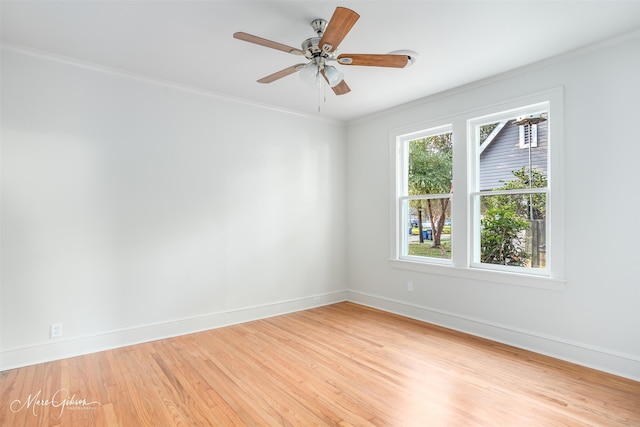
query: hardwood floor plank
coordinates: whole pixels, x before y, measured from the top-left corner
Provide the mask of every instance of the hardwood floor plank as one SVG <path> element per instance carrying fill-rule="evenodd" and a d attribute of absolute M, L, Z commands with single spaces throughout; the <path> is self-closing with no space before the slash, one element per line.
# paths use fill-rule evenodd
<path fill-rule="evenodd" d="M 133 396 L 136 392 L 133 386 L 123 359 L 129 351 L 127 347 L 104 352 L 108 363 L 105 368 L 105 377 L 109 379 L 105 384 L 107 399 L 101 402 L 101 408 L 104 406 L 109 413 L 105 416 L 105 420 L 110 420 L 115 416 L 118 426 L 122 426 L 126 425 L 126 420 L 138 420 L 142 426 L 143 424 L 145 413 L 138 413 L 135 409 L 134 400 L 138 396 Z"/>
<path fill-rule="evenodd" d="M 509 346 L 351 303 L 342 303 L 193 334 L 1 372 L 0 377 L 0 426 L 21 426 L 329 426 L 640 426 L 640 383 Z M 68 405 L 46 403 L 56 394 L 70 401 Z"/>
<path fill-rule="evenodd" d="M 345 404 L 335 399 L 337 393 L 329 381 L 317 381 L 322 377 L 318 366 L 314 361 L 317 355 L 306 352 L 301 352 L 294 342 L 276 332 L 280 339 L 273 339 L 274 331 L 265 321 L 260 321 L 260 331 L 265 331 L 259 334 L 260 339 L 263 343 L 259 351 L 251 351 L 252 358 L 261 353 L 262 361 L 261 368 L 262 372 L 270 372 L 269 380 L 278 384 L 280 392 L 285 394 L 289 402 L 295 401 L 298 405 L 302 405 L 309 416 L 314 416 L 313 409 L 309 407 L 309 402 L 317 407 L 314 402 L 325 399 L 325 395 L 331 396 L 330 402 L 322 406 L 326 409 L 317 415 L 321 418 L 317 420 L 321 426 L 333 420 Z M 360 425 L 367 425 L 367 419 L 359 419 Z M 252 346 L 257 345 L 254 339 Z M 312 417 L 307 419 L 315 422 Z M 289 369 L 282 369 L 283 365 Z M 259 328 L 250 328 L 256 330 Z"/>
<path fill-rule="evenodd" d="M 232 360 L 241 360 L 240 365 L 236 365 L 229 373 L 234 382 L 246 393 L 253 395 L 256 391 L 259 395 L 268 396 L 267 404 L 269 409 L 275 412 L 275 418 L 284 415 L 280 411 L 284 410 L 293 421 L 300 419 L 306 419 L 312 422 L 322 424 L 322 416 L 309 411 L 296 395 L 304 394 L 303 390 L 298 389 L 294 379 L 296 365 L 287 360 L 282 363 L 277 359 L 265 354 L 266 349 L 253 338 L 249 347 L 238 343 L 248 338 L 241 328 L 235 328 L 225 331 L 229 334 L 219 338 L 214 345 L 220 351 L 224 351 L 224 357 L 229 365 L 234 366 Z M 262 346 L 262 351 L 258 350 Z"/>

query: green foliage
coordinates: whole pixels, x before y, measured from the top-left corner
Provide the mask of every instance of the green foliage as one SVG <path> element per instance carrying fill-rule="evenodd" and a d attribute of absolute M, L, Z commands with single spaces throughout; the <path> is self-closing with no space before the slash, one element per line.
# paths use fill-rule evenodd
<path fill-rule="evenodd" d="M 527 220 L 523 219 L 507 206 L 499 206 L 488 209 L 484 217 L 481 221 L 482 228 L 481 235 L 481 262 L 488 263 L 505 265 L 524 266 L 530 256 L 525 250 L 525 240 L 522 232 L 527 229 L 529 224 Z"/>
<path fill-rule="evenodd" d="M 508 265 L 524 266 L 531 257 L 525 250 L 525 231 L 530 229 L 530 220 L 539 219 L 544 219 L 546 215 L 545 194 L 512 194 L 486 197 L 482 199 L 482 210 L 485 216 L 482 220 L 481 243 L 481 262 Z M 530 175 L 527 168 L 523 167 L 519 170 L 513 171 L 514 179 L 504 184 L 499 190 L 523 189 L 532 188 L 544 188 L 547 184 L 547 178 L 538 170 L 532 170 Z"/>
<path fill-rule="evenodd" d="M 451 192 L 452 166 L 452 133 L 445 133 L 411 141 L 409 143 L 408 170 L 408 195 L 446 194 Z M 431 200 L 415 200 L 410 202 L 410 207 L 421 213 L 421 221 L 431 221 L 434 233 L 433 242 L 433 247 L 439 247 L 442 230 L 449 207 L 449 198 Z"/>
<path fill-rule="evenodd" d="M 441 194 L 450 192 L 452 171 L 452 152 L 451 133 L 440 134 L 418 140 L 410 141 L 409 146 L 409 162 L 408 167 L 409 195 Z"/>
<path fill-rule="evenodd" d="M 528 219 L 544 219 L 546 216 L 546 200 L 544 194 L 532 194 L 531 196 L 527 195 L 506 195 L 494 196 L 483 199 L 483 211 L 492 208 L 500 206 L 507 207 L 523 218 Z M 523 166 L 520 170 L 512 171 L 515 179 L 508 181 L 498 190 L 525 189 L 529 188 L 529 171 Z M 547 178 L 540 171 L 533 169 L 531 173 L 532 188 L 543 188 L 547 186 Z M 533 212 L 533 218 L 529 217 Z M 530 211 L 530 203 L 532 208 Z"/>
<path fill-rule="evenodd" d="M 494 123 L 483 125 L 479 127 L 480 136 L 479 140 L 479 144 L 482 144 L 499 124 L 497 121 L 496 123 Z"/>

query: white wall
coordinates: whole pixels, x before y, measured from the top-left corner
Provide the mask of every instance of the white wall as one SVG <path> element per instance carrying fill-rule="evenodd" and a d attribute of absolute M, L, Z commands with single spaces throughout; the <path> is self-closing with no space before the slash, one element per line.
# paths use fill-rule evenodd
<path fill-rule="evenodd" d="M 345 299 L 346 280 L 346 135 L 344 125 L 281 112 L 143 79 L 30 54 L 14 48 L 2 48 L 2 213 L 2 240 L 0 369 L 213 327 Z M 63 338 L 49 339 L 49 324 L 63 323 Z"/>
<path fill-rule="evenodd" d="M 640 147 L 637 131 L 640 115 L 640 36 L 636 36 L 465 87 L 352 123 L 346 132 L 342 125 L 271 110 L 137 78 L 71 64 L 10 49 L 2 50 L 1 99 L 1 207 L 0 370 L 13 367 L 232 323 L 345 299 L 375 306 L 631 377 L 640 379 L 640 280 L 635 253 L 640 236 L 635 198 Z M 389 130 L 560 86 L 565 88 L 566 290 L 543 290 L 398 270 L 389 267 Z M 48 339 L 48 324 L 61 321 L 65 335 L 60 339 Z M 415 292 L 406 291 L 406 280 L 414 281 Z"/>
<path fill-rule="evenodd" d="M 640 35 L 636 33 L 611 42 L 429 98 L 352 123 L 349 128 L 348 167 L 348 215 L 349 299 L 548 354 L 640 380 L 640 275 L 637 256 L 640 237 L 637 203 L 640 109 Z M 564 146 L 565 164 L 560 166 L 565 180 L 566 289 L 562 291 L 536 289 L 406 271 L 390 268 L 390 225 L 389 131 L 393 129 L 509 100 L 560 86 L 564 86 L 565 128 Z M 406 280 L 414 281 L 415 292 L 407 292 Z"/>

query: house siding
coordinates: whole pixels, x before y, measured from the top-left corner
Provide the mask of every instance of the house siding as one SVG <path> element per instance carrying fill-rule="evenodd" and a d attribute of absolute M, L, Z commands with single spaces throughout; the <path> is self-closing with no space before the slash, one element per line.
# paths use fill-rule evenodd
<path fill-rule="evenodd" d="M 498 188 L 514 178 L 512 171 L 520 169 L 524 165 L 529 165 L 529 148 L 519 148 L 519 126 L 509 121 L 499 133 L 480 155 L 480 191 Z M 531 148 L 532 168 L 543 172 L 547 177 L 548 130 L 548 121 L 538 123 L 537 146 Z"/>

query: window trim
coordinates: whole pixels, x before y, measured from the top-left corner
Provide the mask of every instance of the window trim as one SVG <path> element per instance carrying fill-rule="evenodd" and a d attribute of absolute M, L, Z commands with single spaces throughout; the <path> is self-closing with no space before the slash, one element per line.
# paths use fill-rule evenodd
<path fill-rule="evenodd" d="M 563 88 L 559 87 L 489 105 L 389 130 L 390 152 L 390 228 L 390 248 L 389 267 L 476 281 L 554 290 L 564 290 L 566 283 L 564 279 L 564 257 L 565 249 L 564 226 L 564 191 L 563 178 L 564 150 L 563 146 L 564 126 Z M 496 271 L 484 265 L 480 268 L 472 265 L 473 246 L 472 185 L 479 170 L 474 155 L 478 148 L 472 145 L 472 123 L 484 117 L 497 116 L 502 113 L 517 115 L 519 111 L 529 111 L 532 106 L 545 103 L 551 120 L 548 131 L 550 141 L 548 167 L 549 174 L 547 186 L 549 193 L 548 202 L 548 233 L 550 237 L 549 251 L 547 255 L 548 269 L 543 273 L 531 271 Z M 400 256 L 402 252 L 402 241 L 398 233 L 402 233 L 399 197 L 405 190 L 400 186 L 405 183 L 397 176 L 403 170 L 404 152 L 400 139 L 409 140 L 424 134 L 426 130 L 440 129 L 451 126 L 453 134 L 453 193 L 451 199 L 452 222 L 458 231 L 452 234 L 452 257 L 450 263 L 443 263 L 435 258 L 414 259 Z"/>

